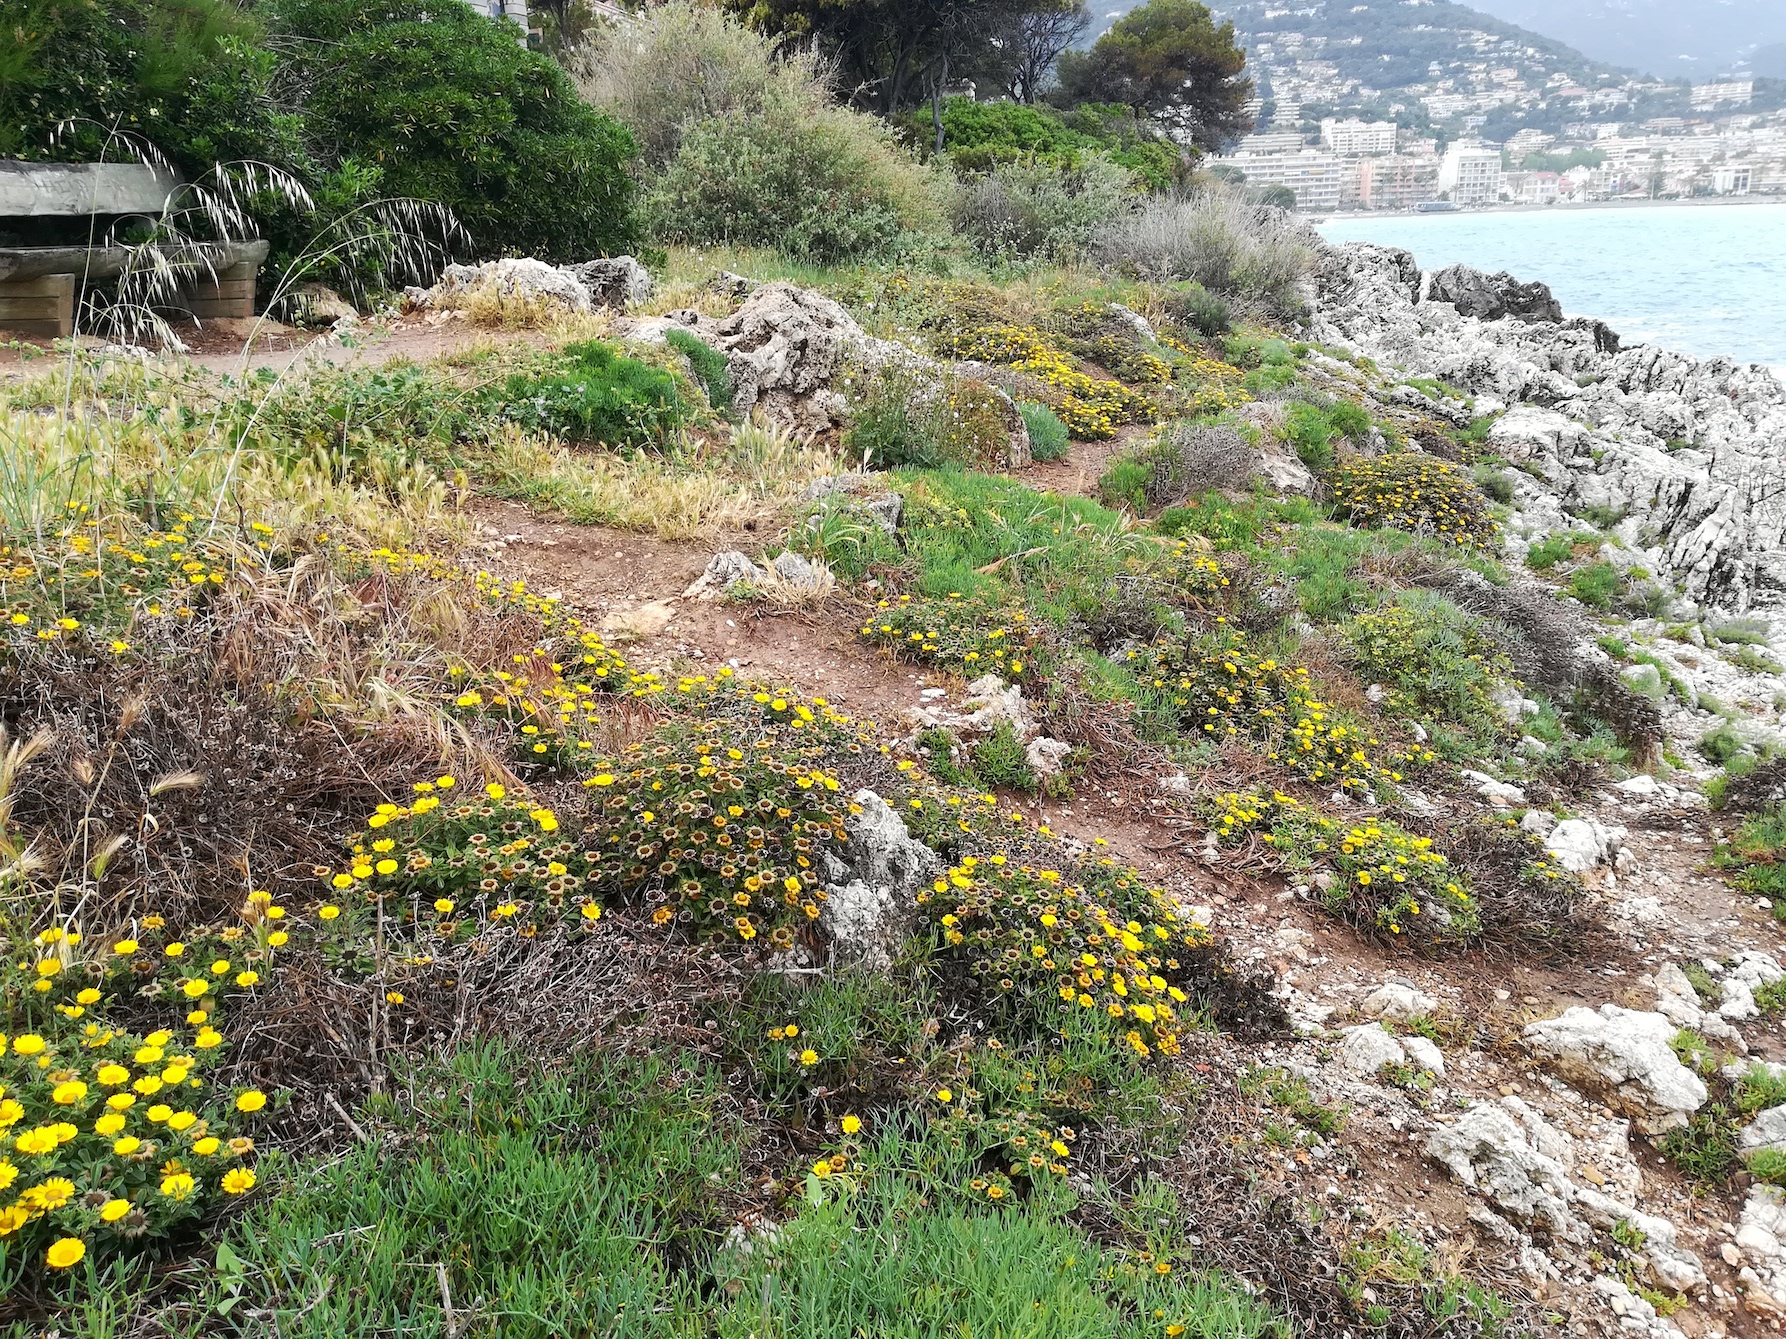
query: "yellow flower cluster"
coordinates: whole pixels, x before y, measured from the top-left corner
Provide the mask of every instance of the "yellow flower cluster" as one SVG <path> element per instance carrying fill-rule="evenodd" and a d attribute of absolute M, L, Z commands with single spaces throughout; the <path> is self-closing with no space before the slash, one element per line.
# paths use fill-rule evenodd
<path fill-rule="evenodd" d="M 1118 424 L 1154 421 L 1159 408 L 1151 398 L 1116 381 L 1095 379 L 1075 368 L 1071 356 L 1053 344 L 1046 335 L 1030 326 L 999 325 L 956 329 L 936 341 L 938 351 L 954 357 L 1004 365 L 1037 378 L 1052 390 L 1048 403 L 1076 440 L 1099 440 L 1113 437 Z"/>
<path fill-rule="evenodd" d="M 450 774 L 415 783 L 410 804 L 381 803 L 350 842 L 349 858 L 342 868 L 317 867 L 315 874 L 328 886 L 321 918 L 351 938 L 359 933 L 366 909 L 381 903 L 385 922 L 406 926 L 419 938 L 452 941 L 469 939 L 491 926 L 510 926 L 526 937 L 542 925 L 565 919 L 591 927 L 602 915 L 590 877 L 591 861 L 551 809 L 542 806 L 522 788 L 491 782 L 480 788 L 462 785 Z M 344 901 L 352 914 L 341 924 Z"/>
<path fill-rule="evenodd" d="M 1181 602 L 1206 613 L 1218 613 L 1233 606 L 1233 588 L 1230 576 L 1219 559 L 1187 541 L 1181 540 L 1164 556 L 1161 566 L 1165 580 Z"/>
<path fill-rule="evenodd" d="M 1020 1178 L 1034 1182 L 1067 1175 L 1072 1143 L 1078 1138 L 1071 1126 L 1050 1124 L 1033 1112 L 1015 1108 L 1000 1108 L 987 1115 L 978 1110 L 978 1093 L 969 1087 L 958 1094 L 947 1088 L 934 1093 L 938 1106 L 932 1124 L 950 1147 L 970 1155 L 977 1165 L 996 1157 L 1002 1165 L 972 1177 L 965 1188 L 970 1195 L 994 1203 L 1009 1200 L 1015 1193 L 1014 1180 Z"/>
<path fill-rule="evenodd" d="M 1434 839 L 1412 835 L 1392 822 L 1374 820 L 1348 826 L 1278 791 L 1268 796 L 1228 792 L 1210 804 L 1211 829 L 1221 844 L 1234 844 L 1245 834 L 1258 831 L 1291 870 L 1325 867 L 1331 876 L 1312 885 L 1326 910 L 1354 924 L 1399 939 L 1430 944 L 1464 941 L 1479 928 L 1478 908 L 1465 876 L 1434 849 Z"/>
<path fill-rule="evenodd" d="M 70 521 L 39 547 L 0 544 L 0 646 L 57 641 L 86 627 L 90 635 L 110 639 L 112 653 L 124 654 L 129 644 L 112 634 L 126 633 L 136 617 L 191 617 L 205 597 L 227 583 L 241 563 L 272 552 L 272 529 L 257 522 L 245 536 L 194 537 L 190 529 L 196 518 L 183 512 L 168 530 L 146 531 L 126 514 L 89 517 L 84 506 L 72 508 Z"/>
<path fill-rule="evenodd" d="M 116 1250 L 162 1236 L 176 1225 L 201 1214 L 218 1195 L 239 1196 L 255 1186 L 255 1172 L 243 1162 L 255 1149 L 241 1125 L 268 1102 L 260 1090 L 217 1091 L 207 1077 L 226 1041 L 216 1025 L 220 1003 L 231 995 L 270 986 L 274 959 L 288 940 L 286 910 L 260 891 L 244 902 L 236 923 L 175 940 L 160 916 L 144 916 L 128 934 L 87 937 L 74 925 L 51 926 L 20 945 L 22 989 L 7 988 L 11 1034 L 0 1033 L 0 1242 L 53 1269 L 67 1269 L 85 1257 L 92 1241 Z M 133 1015 L 172 1002 L 183 1023 L 137 1035 L 108 1022 L 108 1011 L 128 1000 Z"/>
<path fill-rule="evenodd" d="M 593 753 L 595 731 L 601 720 L 598 698 L 621 693 L 640 698 L 664 691 L 665 685 L 655 672 L 634 670 L 623 657 L 593 632 L 576 632 L 568 652 L 558 646 L 538 645 L 510 657 L 511 668 L 476 671 L 462 666 L 453 667 L 454 686 L 445 694 L 452 709 L 463 716 L 504 723 L 521 761 L 571 765 Z M 575 658 L 568 661 L 555 658 L 567 654 Z"/>
<path fill-rule="evenodd" d="M 1434 761 L 1432 750 L 1383 751 L 1377 739 L 1335 714 L 1330 706 L 1314 696 L 1306 667 L 1285 665 L 1250 650 L 1241 631 L 1226 628 L 1213 646 L 1194 641 L 1131 651 L 1127 658 L 1143 684 L 1165 695 L 1184 723 L 1211 739 L 1244 738 L 1262 743 L 1267 758 L 1319 784 L 1334 784 L 1353 793 L 1368 793 L 1373 779 L 1403 780 L 1398 767 Z"/>
<path fill-rule="evenodd" d="M 839 780 L 815 762 L 821 750 L 800 747 L 789 734 L 816 724 L 809 707 L 765 694 L 764 708 L 792 717 L 784 726 L 768 725 L 751 738 L 733 722 L 703 721 L 677 740 L 633 747 L 584 783 L 593 794 L 587 837 L 593 880 L 616 896 L 650 906 L 655 924 L 696 927 L 716 940 L 747 943 L 765 935 L 771 948 L 786 949 L 816 921 L 827 898 L 814 859 L 821 849 L 845 838 L 846 803 Z"/>
<path fill-rule="evenodd" d="M 1192 417 L 1219 414 L 1250 402 L 1253 398 L 1243 386 L 1244 370 L 1219 360 L 1193 355 L 1189 363 L 1179 368 L 1178 381 L 1183 398 L 1180 411 Z"/>
<path fill-rule="evenodd" d="M 1186 1004 L 1184 957 L 1211 942 L 1205 928 L 1182 917 L 1162 890 L 1146 888 L 1135 873 L 1106 862 L 1086 872 L 1033 865 L 999 852 L 985 857 L 965 856 L 919 898 L 943 955 L 961 957 L 986 990 L 1012 1008 L 1034 1012 L 1050 994 L 1061 1009 L 1095 1018 L 1117 1043 L 1143 1059 L 1155 1051 L 1170 1055 L 1180 1050 L 1178 1009 Z"/>
<path fill-rule="evenodd" d="M 952 593 L 945 599 L 915 598 L 908 594 L 891 601 L 882 601 L 859 632 L 866 640 L 912 662 L 940 666 L 972 679 L 990 673 L 1018 682 L 1037 673 L 1036 652 L 1040 639 L 1021 608 L 992 609 Z"/>
<path fill-rule="evenodd" d="M 1429 536 L 1465 547 L 1490 548 L 1498 537 L 1498 527 L 1490 514 L 1486 500 L 1470 479 L 1449 463 L 1417 452 L 1401 452 L 1370 459 L 1353 459 L 1335 468 L 1327 481 L 1336 510 L 1357 525 L 1398 529 Z"/>

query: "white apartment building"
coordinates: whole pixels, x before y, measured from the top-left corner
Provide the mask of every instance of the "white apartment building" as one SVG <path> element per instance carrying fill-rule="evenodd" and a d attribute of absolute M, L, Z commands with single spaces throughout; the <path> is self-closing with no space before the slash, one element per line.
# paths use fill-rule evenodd
<path fill-rule="evenodd" d="M 1754 88 L 1753 80 L 1730 80 L 1692 86 L 1690 104 L 1693 110 L 1711 110 L 1719 106 L 1745 107 L 1752 101 Z"/>
<path fill-rule="evenodd" d="M 1478 143 L 1460 142 L 1449 147 L 1440 165 L 1437 183 L 1440 192 L 1454 203 L 1466 206 L 1492 204 L 1499 200 L 1502 184 L 1502 157 L 1499 149 Z"/>
<path fill-rule="evenodd" d="M 1366 122 L 1355 118 L 1349 119 L 1327 118 L 1321 121 L 1321 139 L 1324 146 L 1340 157 L 1361 157 L 1388 154 L 1395 152 L 1397 128 L 1393 121 Z"/>
<path fill-rule="evenodd" d="M 1254 187 L 1285 186 L 1296 194 L 1298 208 L 1306 212 L 1330 212 L 1341 206 L 1343 163 L 1333 154 L 1307 148 L 1287 153 L 1253 153 L 1243 149 L 1232 155 L 1218 159 L 1218 164 L 1230 166 L 1244 174 L 1246 185 Z"/>
<path fill-rule="evenodd" d="M 1394 155 L 1361 159 L 1357 164 L 1357 195 L 1359 204 L 1366 209 L 1406 209 L 1435 198 L 1440 161 L 1436 153 Z"/>
<path fill-rule="evenodd" d="M 1713 172 L 1712 189 L 1716 195 L 1749 195 L 1753 184 L 1753 169 L 1747 165 L 1727 165 L 1715 168 Z"/>

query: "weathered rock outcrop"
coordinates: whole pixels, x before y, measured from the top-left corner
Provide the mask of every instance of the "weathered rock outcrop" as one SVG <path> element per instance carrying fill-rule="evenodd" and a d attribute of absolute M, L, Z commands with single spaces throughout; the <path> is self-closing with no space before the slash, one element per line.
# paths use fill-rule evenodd
<path fill-rule="evenodd" d="M 863 789 L 854 798 L 861 812 L 848 819 L 849 839 L 842 853 L 821 852 L 818 859 L 828 898 L 819 922 L 830 940 L 833 961 L 880 970 L 890 967 L 914 924 L 918 906 L 917 895 L 942 874 L 942 861 L 928 846 L 911 837 L 901 817 L 875 792 Z"/>
<path fill-rule="evenodd" d="M 503 299 L 561 307 L 571 313 L 586 313 L 592 309 L 588 289 L 570 272 L 531 258 L 493 260 L 479 265 L 448 265 L 437 283 L 430 289 L 409 288 L 405 294 L 409 306 L 420 309 L 457 307 L 479 291 L 489 291 Z"/>
<path fill-rule="evenodd" d="M 632 256 L 604 258 L 565 267 L 589 292 L 591 300 L 595 305 L 621 311 L 650 299 L 654 291 L 654 283 L 648 270 Z"/>
<path fill-rule="evenodd" d="M 1459 264 L 1435 272 L 1431 277 L 1427 292 L 1428 301 L 1451 303 L 1462 315 L 1482 320 L 1494 320 L 1509 316 L 1523 320 L 1557 322 L 1562 319 L 1561 307 L 1548 286 L 1540 282 L 1522 283 L 1506 272 L 1490 275 Z"/>
<path fill-rule="evenodd" d="M 1596 320 L 1554 320 L 1535 292 L 1521 294 L 1483 276 L 1487 289 L 1454 276 L 1428 286 L 1411 254 L 1393 248 L 1356 244 L 1324 250 L 1314 278 L 1312 337 L 1365 354 L 1411 375 L 1435 377 L 1477 398 L 1477 410 L 1529 406 L 1555 415 L 1522 414 L 1501 431 L 1504 444 L 1545 482 L 1522 484 L 1511 529 L 1536 535 L 1572 526 L 1568 511 L 1603 507 L 1623 516 L 1613 532 L 1621 542 L 1642 553 L 1646 567 L 1679 583 L 1692 598 L 1732 608 L 1786 603 L 1786 387 L 1767 368 L 1718 358 L 1703 361 L 1648 345 L 1620 349 L 1617 337 Z M 1482 308 L 1507 313 L 1487 320 L 1464 314 L 1450 300 L 1434 300 L 1435 291 L 1458 297 L 1473 311 L 1482 291 L 1497 295 Z M 1446 406 L 1427 400 L 1431 412 L 1443 415 Z"/>
<path fill-rule="evenodd" d="M 1603 1096 L 1608 1104 L 1630 1116 L 1637 1129 L 1655 1135 L 1684 1126 L 1709 1096 L 1703 1081 L 1677 1057 L 1670 1045 L 1679 1027 L 1662 1013 L 1635 1011 L 1607 1003 L 1597 1011 L 1576 1005 L 1557 1017 L 1533 1023 L 1525 1029 L 1525 1037 L 1563 1079 Z"/>

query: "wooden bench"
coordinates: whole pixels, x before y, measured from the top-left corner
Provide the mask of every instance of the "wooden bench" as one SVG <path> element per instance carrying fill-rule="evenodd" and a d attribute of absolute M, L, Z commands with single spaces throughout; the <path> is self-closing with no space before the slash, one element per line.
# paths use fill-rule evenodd
<path fill-rule="evenodd" d="M 0 160 L 0 226 L 9 220 L 90 219 L 137 214 L 159 218 L 179 182 L 141 164 L 65 164 Z M 90 283 L 119 276 L 131 256 L 125 247 L 70 245 L 0 246 L 0 330 L 42 338 L 65 337 L 73 333 L 75 310 L 81 291 Z M 186 284 L 178 305 L 197 319 L 250 318 L 254 315 L 255 277 L 270 248 L 266 241 L 199 244 L 196 276 Z M 98 231 L 84 223 L 71 232 Z"/>

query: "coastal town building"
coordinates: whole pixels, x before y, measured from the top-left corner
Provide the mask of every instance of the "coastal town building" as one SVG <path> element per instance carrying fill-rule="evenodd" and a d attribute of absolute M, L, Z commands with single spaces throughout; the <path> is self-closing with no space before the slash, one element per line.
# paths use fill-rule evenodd
<path fill-rule="evenodd" d="M 1436 154 L 1429 152 L 1422 154 L 1392 155 L 1358 160 L 1356 194 L 1359 207 L 1369 209 L 1406 209 L 1436 198 L 1440 159 Z"/>
<path fill-rule="evenodd" d="M 1356 119 L 1325 118 L 1320 124 L 1322 145 L 1340 157 L 1359 157 L 1391 154 L 1396 150 L 1397 126 L 1393 121 L 1379 121 L 1367 122 Z"/>
<path fill-rule="evenodd" d="M 1215 160 L 1215 167 L 1237 172 L 1249 187 L 1260 188 L 1275 186 L 1286 187 L 1295 194 L 1299 211 L 1318 213 L 1332 212 L 1341 206 L 1343 177 L 1342 161 L 1333 154 L 1305 147 L 1295 152 L 1263 152 L 1246 149 L 1244 140 L 1243 147 L 1235 153 Z"/>
<path fill-rule="evenodd" d="M 1451 145 L 1440 164 L 1437 181 L 1440 197 L 1459 205 L 1468 206 L 1492 204 L 1500 201 L 1502 186 L 1502 154 L 1500 148 L 1468 141 Z"/>

